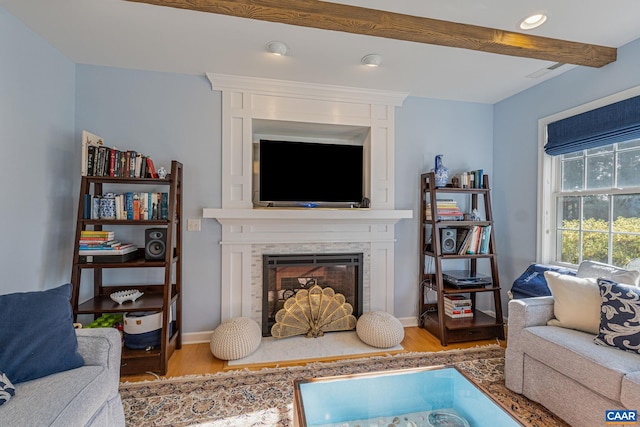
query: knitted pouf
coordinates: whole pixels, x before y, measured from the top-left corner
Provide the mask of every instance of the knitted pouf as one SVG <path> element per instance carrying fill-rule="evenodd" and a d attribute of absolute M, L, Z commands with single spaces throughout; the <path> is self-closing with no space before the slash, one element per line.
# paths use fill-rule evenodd
<path fill-rule="evenodd" d="M 404 339 L 404 328 L 400 321 L 392 315 L 388 313 L 380 311 L 364 313 L 358 320 L 356 326 L 356 331 L 359 338 L 368 345 L 380 348 L 388 348 L 396 346 Z"/>
<path fill-rule="evenodd" d="M 259 325 L 252 319 L 242 317 L 238 317 L 224 321 L 213 331 L 210 342 L 210 349 L 214 357 L 223 360 L 233 360 L 242 358 L 247 356 L 254 352 L 259 346 L 261 342 L 261 330 Z"/>

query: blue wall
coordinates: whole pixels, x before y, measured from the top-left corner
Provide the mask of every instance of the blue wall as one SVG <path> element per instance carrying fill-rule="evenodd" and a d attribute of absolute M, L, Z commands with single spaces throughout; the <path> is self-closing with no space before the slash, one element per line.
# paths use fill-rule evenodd
<path fill-rule="evenodd" d="M 413 209 L 414 219 L 401 221 L 396 225 L 395 280 L 395 313 L 399 318 L 416 316 L 419 293 L 419 220 L 420 174 L 428 171 L 433 168 L 435 155 L 443 154 L 443 162 L 449 170 L 450 176 L 466 171 L 483 168 L 490 177 L 493 169 L 492 150 L 493 128 L 493 109 L 492 105 L 409 97 L 405 101 L 402 107 L 396 109 L 395 197 L 396 209 Z M 460 200 L 461 205 L 469 200 Z M 447 268 L 456 268 L 449 264 Z"/>
<path fill-rule="evenodd" d="M 180 160 L 184 166 L 184 218 L 201 218 L 203 207 L 221 207 L 221 92 L 213 91 L 205 75 L 199 76 L 136 71 L 114 68 L 77 65 L 76 130 L 86 129 L 104 138 L 106 145 L 139 151 L 151 156 L 156 166 L 165 166 L 168 171 L 171 159 Z M 202 232 L 183 232 L 183 316 L 185 333 L 210 330 L 220 322 L 220 249 L 221 229 L 215 221 L 202 221 Z M 126 270 L 126 278 L 123 272 L 111 272 L 115 275 L 122 273 L 110 283 L 145 283 L 147 272 Z M 132 232 L 130 237 L 120 237 L 144 247 L 144 234 Z M 158 276 L 156 283 L 163 280 Z"/>
<path fill-rule="evenodd" d="M 192 76 L 77 65 L 76 130 L 87 129 L 105 138 L 107 145 L 134 149 L 150 154 L 156 163 L 163 164 L 175 157 L 185 164 L 185 214 L 188 219 L 201 217 L 203 207 L 221 207 L 221 93 L 212 91 L 205 76 Z M 419 174 L 431 168 L 435 154 L 444 154 L 445 162 L 452 172 L 482 167 L 490 173 L 491 165 L 492 123 L 492 106 L 409 97 L 396 114 L 396 205 L 398 209 L 418 209 Z M 184 319 L 186 333 L 213 329 L 220 321 L 220 228 L 215 221 L 204 220 L 201 233 L 184 233 Z M 416 314 L 418 287 L 418 222 L 414 219 L 399 222 L 396 235 L 396 314 L 400 317 L 410 317 Z M 456 120 L 465 120 L 465 127 L 456 126 Z"/>
<path fill-rule="evenodd" d="M 185 218 L 200 218 L 204 207 L 221 207 L 221 93 L 212 91 L 205 77 L 129 70 L 74 64 L 0 7 L 0 137 L 5 161 L 0 169 L 4 208 L 0 214 L 2 228 L 0 293 L 51 288 L 69 280 L 80 171 L 80 133 L 84 128 L 103 137 L 109 146 L 146 152 L 159 165 L 167 166 L 172 158 L 185 163 Z M 419 174 L 432 168 L 435 154 L 444 154 L 444 162 L 452 173 L 483 167 L 492 179 L 494 217 L 502 285 L 505 293 L 516 276 L 535 259 L 537 169 L 537 119 L 640 84 L 640 40 L 619 49 L 617 62 L 598 70 L 580 67 L 495 105 L 477 104 L 410 97 L 396 111 L 396 209 L 413 209 L 414 219 L 400 221 L 396 227 L 395 308 L 397 317 L 414 317 L 417 311 L 418 285 L 418 220 Z M 220 322 L 220 228 L 215 221 L 206 220 L 200 233 L 184 232 L 184 309 L 185 333 L 211 330 Z M 130 237 L 140 243 L 140 235 L 130 232 Z M 113 277 L 125 283 L 130 277 Z M 147 279 L 139 274 L 133 280 Z"/>
<path fill-rule="evenodd" d="M 530 263 L 535 262 L 536 252 L 538 168 L 538 120 L 545 117 L 633 87 L 640 85 L 640 39 L 619 48 L 617 61 L 599 69 L 578 67 L 494 105 L 494 136 L 493 147 L 495 195 L 493 199 L 502 287 L 505 292 Z"/>
<path fill-rule="evenodd" d="M 0 293 L 48 289 L 69 281 L 72 256 L 70 249 L 75 228 L 75 192 L 71 192 L 73 180 L 79 173 L 79 164 L 76 158 L 74 128 L 74 97 L 75 65 L 41 38 L 0 7 L 0 144 L 2 151 L 0 171 L 0 183 L 2 206 L 0 210 L 0 275 Z"/>

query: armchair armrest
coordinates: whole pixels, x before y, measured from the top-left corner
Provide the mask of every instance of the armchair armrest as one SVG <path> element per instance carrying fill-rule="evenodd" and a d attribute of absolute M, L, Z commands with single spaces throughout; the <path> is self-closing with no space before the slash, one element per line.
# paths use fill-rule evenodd
<path fill-rule="evenodd" d="M 119 384 L 122 346 L 121 336 L 118 330 L 111 328 L 92 328 L 88 329 L 77 329 L 76 333 L 78 341 L 78 350 L 85 362 L 85 365 L 105 367 L 111 380 L 113 390 L 117 393 Z"/>
<path fill-rule="evenodd" d="M 547 321 L 554 317 L 554 300 L 552 296 L 537 297 L 511 300 L 508 305 L 508 314 L 507 347 L 505 353 L 505 384 L 507 388 L 521 394 L 523 393 L 524 375 L 524 357 L 523 348 L 521 348 L 521 334 L 525 328 L 533 326 L 541 326 L 546 325 Z"/>
<path fill-rule="evenodd" d="M 508 345 L 517 350 L 518 344 L 518 338 L 523 329 L 532 326 L 542 326 L 547 324 L 548 320 L 554 318 L 554 300 L 552 296 L 546 296 L 542 297 L 536 297 L 513 300 L 509 301 L 508 308 L 508 335 L 507 339 Z"/>

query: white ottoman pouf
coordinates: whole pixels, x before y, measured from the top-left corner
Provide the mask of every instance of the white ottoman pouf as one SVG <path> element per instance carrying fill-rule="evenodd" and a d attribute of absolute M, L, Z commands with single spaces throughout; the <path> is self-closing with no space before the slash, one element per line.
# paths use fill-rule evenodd
<path fill-rule="evenodd" d="M 356 326 L 356 331 L 359 338 L 365 343 L 372 346 L 382 348 L 388 348 L 396 346 L 404 339 L 404 329 L 400 321 L 392 315 L 388 313 L 380 311 L 364 313 L 358 320 Z"/>
<path fill-rule="evenodd" d="M 261 330 L 259 325 L 252 319 L 242 317 L 238 317 L 224 321 L 213 331 L 210 342 L 210 349 L 214 357 L 223 360 L 233 360 L 242 358 L 247 356 L 254 352 L 259 346 L 261 342 Z"/>

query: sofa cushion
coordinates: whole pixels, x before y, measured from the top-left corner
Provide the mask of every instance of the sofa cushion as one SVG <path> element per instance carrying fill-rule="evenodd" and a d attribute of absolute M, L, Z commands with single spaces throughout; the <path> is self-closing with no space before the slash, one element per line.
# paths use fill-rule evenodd
<path fill-rule="evenodd" d="M 77 337 L 73 325 L 72 307 L 70 303 L 71 285 L 67 284 L 50 290 L 0 295 L 0 342 L 2 346 L 0 353 L 0 367 L 15 384 L 82 366 L 84 362 L 78 351 Z"/>
<path fill-rule="evenodd" d="M 626 374 L 640 371 L 640 357 L 630 352 L 623 352 L 613 347 L 594 345 L 592 335 L 571 329 L 551 326 L 536 326 L 527 328 L 520 334 L 520 346 L 524 353 L 601 395 L 614 401 L 620 401 L 621 387 L 623 379 Z"/>
<path fill-rule="evenodd" d="M 565 275 L 547 270 L 544 274 L 554 299 L 554 314 L 555 318 L 548 321 L 548 325 L 565 327 L 591 333 L 597 335 L 600 323 L 600 314 L 601 298 L 596 278 L 581 278 L 569 275 Z"/>
<path fill-rule="evenodd" d="M 104 366 L 84 366 L 79 368 L 51 375 L 38 379 L 20 383 L 16 385 L 16 395 L 11 401 L 7 411 L 3 412 L 2 425 L 24 425 L 25 420 L 29 420 L 29 425 L 36 426 L 56 426 L 87 425 L 94 415 L 102 406 L 106 405 L 112 391 L 108 384 L 107 371 Z"/>
<path fill-rule="evenodd" d="M 612 265 L 602 263 L 594 261 L 583 261 L 579 266 L 576 275 L 577 277 L 590 278 L 602 278 L 617 281 L 615 282 L 635 285 L 640 285 L 640 271 L 632 270 L 627 270 L 616 267 Z"/>
<path fill-rule="evenodd" d="M 610 346 L 640 354 L 640 288 L 632 285 L 620 284 L 610 280 L 598 279 L 600 294 L 602 298 L 599 331 L 598 335 L 594 340 L 597 344 Z"/>
<path fill-rule="evenodd" d="M 9 379 L 6 374 L 0 371 L 0 405 L 1 405 L 9 401 L 10 398 L 15 395 L 15 388 Z"/>

